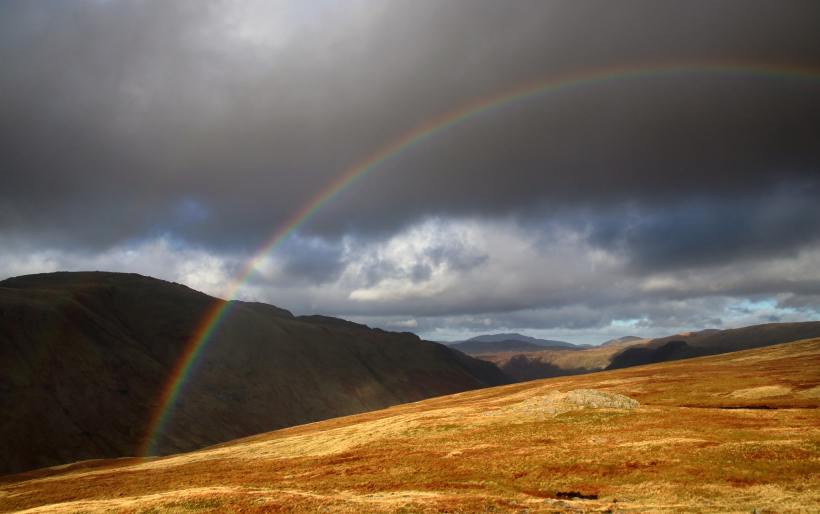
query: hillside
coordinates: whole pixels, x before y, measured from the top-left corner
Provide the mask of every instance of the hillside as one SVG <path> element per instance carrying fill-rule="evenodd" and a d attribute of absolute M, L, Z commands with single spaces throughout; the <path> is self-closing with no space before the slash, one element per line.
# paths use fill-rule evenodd
<path fill-rule="evenodd" d="M 83 460 L 137 455 L 149 434 L 150 421 L 162 406 L 157 404 L 171 371 L 209 309 L 219 300 L 180 285 L 135 274 L 96 273 L 55 273 L 12 278 L 0 282 L 0 456 L 0 475 Z M 265 304 L 236 302 L 187 378 L 180 400 L 174 405 L 155 447 L 159 455 L 191 450 L 257 433 L 510 382 L 495 366 L 408 333 L 391 333 L 324 316 L 293 317 L 290 312 Z"/>
<path fill-rule="evenodd" d="M 820 510 L 820 338 L 722 355 L 473 391 L 264 434 L 189 453 L 164 458 L 93 461 L 0 479 L 0 513 L 36 508 L 38 513 L 77 512 L 246 512 L 325 512 L 348 513 L 492 512 L 539 513 L 567 512 L 726 513 L 796 513 Z"/>

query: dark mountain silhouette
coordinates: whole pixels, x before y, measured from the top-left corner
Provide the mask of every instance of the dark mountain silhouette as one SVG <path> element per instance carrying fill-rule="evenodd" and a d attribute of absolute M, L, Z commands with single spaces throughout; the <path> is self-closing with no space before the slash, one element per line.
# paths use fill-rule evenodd
<path fill-rule="evenodd" d="M 516 352 L 534 352 L 546 350 L 576 351 L 581 349 L 577 347 L 557 346 L 545 346 L 523 341 L 510 339 L 496 342 L 468 340 L 448 346 L 469 355 L 475 355 L 487 353 L 494 353 L 515 351 Z"/>
<path fill-rule="evenodd" d="M 499 342 L 509 340 L 513 340 L 526 342 L 541 346 L 554 346 L 577 347 L 574 344 L 561 341 L 551 340 L 545 340 L 523 335 L 516 333 L 503 333 L 505 334 L 483 335 L 474 337 L 462 342 L 470 341 L 485 342 Z"/>
<path fill-rule="evenodd" d="M 91 272 L 42 274 L 12 278 L 0 282 L 0 456 L 0 475 L 83 460 L 134 455 L 144 440 L 147 426 L 171 371 L 207 313 L 219 300 L 181 285 L 133 274 Z M 325 316 L 293 316 L 290 312 L 270 305 L 237 301 L 197 360 L 169 417 L 156 447 L 159 454 L 183 452 L 258 433 L 484 387 L 513 382 L 494 365 L 408 333 L 392 333 Z"/>

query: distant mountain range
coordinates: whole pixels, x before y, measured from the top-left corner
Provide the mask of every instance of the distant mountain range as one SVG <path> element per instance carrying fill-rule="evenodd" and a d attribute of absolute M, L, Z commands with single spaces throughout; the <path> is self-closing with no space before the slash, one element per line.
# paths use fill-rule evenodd
<path fill-rule="evenodd" d="M 577 345 L 562 341 L 540 339 L 515 333 L 500 333 L 502 334 L 482 335 L 478 336 L 462 341 L 449 342 L 445 344 L 452 346 L 466 342 L 499 342 L 512 340 L 530 343 L 539 346 L 557 346 L 576 347 Z"/>
<path fill-rule="evenodd" d="M 820 322 L 804 322 L 800 323 L 776 323 L 724 330 L 708 329 L 697 332 L 691 332 L 653 339 L 639 339 L 633 335 L 605 342 L 600 347 L 580 348 L 575 352 L 557 351 L 548 348 L 540 349 L 489 351 L 483 354 L 471 353 L 479 358 L 495 363 L 500 369 L 520 382 L 538 379 L 577 375 L 613 369 L 619 369 L 649 364 L 720 354 L 796 341 L 820 336 Z"/>
<path fill-rule="evenodd" d="M 450 348 L 457 350 L 469 355 L 475 355 L 487 353 L 513 352 L 533 352 L 547 350 L 547 349 L 569 351 L 576 351 L 582 349 L 576 346 L 567 344 L 547 346 L 519 340 L 511 339 L 496 341 L 484 341 L 473 339 L 449 345 Z M 493 336 L 479 336 L 482 337 L 495 337 Z"/>
<path fill-rule="evenodd" d="M 500 333 L 502 334 L 481 335 L 462 341 L 440 342 L 469 354 L 490 353 L 505 351 L 529 351 L 525 348 L 539 347 L 552 347 L 561 346 L 582 349 L 620 347 L 639 342 L 647 342 L 652 340 L 629 335 L 619 338 L 606 341 L 599 346 L 588 344 L 581 344 L 577 345 L 562 341 L 540 339 L 515 333 Z M 467 345 L 463 343 L 484 342 L 500 343 L 509 341 L 516 341 L 530 343 L 530 345 L 520 345 L 520 348 L 514 348 L 510 342 L 505 345 L 506 350 L 501 349 L 497 350 L 490 346 Z M 709 334 L 721 331 L 717 329 L 706 329 L 698 332 L 690 332 L 683 335 L 689 336 Z"/>
<path fill-rule="evenodd" d="M 617 347 L 622 346 L 642 340 L 642 338 L 634 336 L 626 336 L 616 339 L 609 340 L 601 344 L 600 347 Z"/>
<path fill-rule="evenodd" d="M 181 285 L 133 274 L 91 272 L 85 273 L 54 273 L 10 278 L 0 283 L 0 475 L 84 460 L 135 455 L 143 442 L 174 368 L 219 300 Z M 485 387 L 514 382 L 494 365 L 409 333 L 393 333 L 326 316 L 297 316 L 271 305 L 236 301 L 185 379 L 182 395 L 170 410 L 155 450 L 159 454 L 184 452 L 253 434 Z"/>

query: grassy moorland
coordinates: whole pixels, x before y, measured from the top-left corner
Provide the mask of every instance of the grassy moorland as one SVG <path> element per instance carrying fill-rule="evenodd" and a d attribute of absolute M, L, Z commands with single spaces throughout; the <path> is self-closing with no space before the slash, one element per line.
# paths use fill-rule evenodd
<path fill-rule="evenodd" d="M 89 461 L 0 479 L 0 512 L 178 513 L 234 512 L 398 512 L 640 512 L 789 513 L 820 511 L 820 338 L 734 353 L 572 377 L 556 378 L 468 392 L 272 432 L 188 453 L 160 458 Z M 640 403 L 639 407 L 589 392 L 566 394 L 579 388 L 624 395 Z"/>

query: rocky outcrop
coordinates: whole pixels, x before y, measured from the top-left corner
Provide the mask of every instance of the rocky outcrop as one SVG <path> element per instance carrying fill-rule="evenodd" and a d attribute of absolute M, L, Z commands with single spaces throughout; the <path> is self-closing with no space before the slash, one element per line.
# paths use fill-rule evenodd
<path fill-rule="evenodd" d="M 505 414 L 521 413 L 530 414 L 555 415 L 572 410 L 595 409 L 634 409 L 640 406 L 639 402 L 624 395 L 616 393 L 599 391 L 594 389 L 575 389 L 565 393 L 555 390 L 545 395 L 534 397 L 517 404 L 501 409 L 486 412 L 481 416 L 499 416 Z"/>

